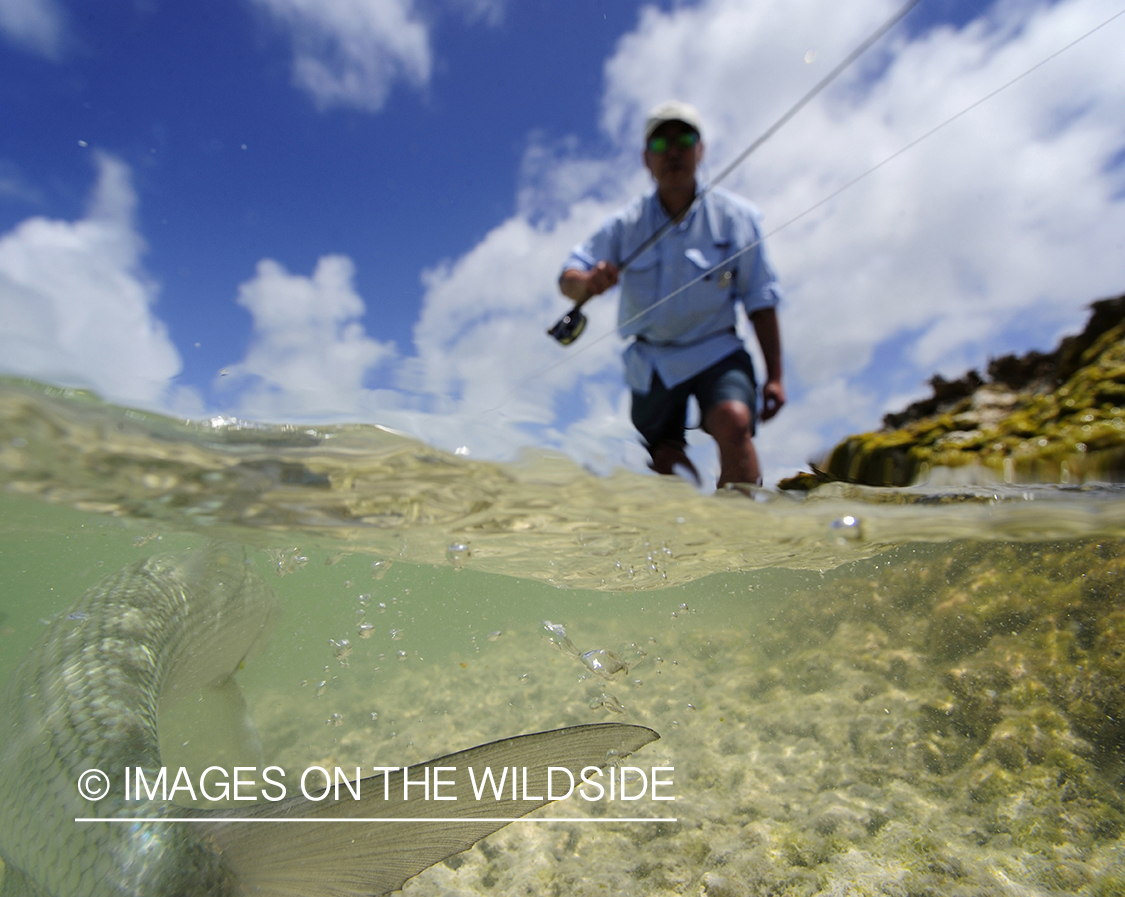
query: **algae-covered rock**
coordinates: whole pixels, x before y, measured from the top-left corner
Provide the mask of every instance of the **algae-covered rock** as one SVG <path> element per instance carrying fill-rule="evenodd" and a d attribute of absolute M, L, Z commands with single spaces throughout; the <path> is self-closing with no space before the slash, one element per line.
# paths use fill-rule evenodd
<path fill-rule="evenodd" d="M 843 481 L 875 486 L 905 486 L 935 468 L 983 467 L 1007 482 L 1080 482 L 1087 479 L 1125 480 L 1125 296 L 1093 302 L 1091 318 L 1082 334 L 1066 338 L 1052 354 L 1033 352 L 1023 357 L 1007 356 L 989 362 L 987 381 L 974 370 L 955 382 L 936 376 L 931 382 L 934 396 L 884 418 L 884 430 L 848 437 L 833 449 L 825 463 L 781 483 L 782 488 L 807 490 L 827 481 Z"/>

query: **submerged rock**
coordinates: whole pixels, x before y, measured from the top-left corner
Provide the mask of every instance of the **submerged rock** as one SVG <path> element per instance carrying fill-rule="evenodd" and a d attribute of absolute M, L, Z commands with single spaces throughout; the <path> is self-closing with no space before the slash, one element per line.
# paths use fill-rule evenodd
<path fill-rule="evenodd" d="M 1054 352 L 1001 357 L 989 363 L 986 380 L 973 370 L 955 382 L 933 377 L 933 395 L 897 414 L 887 414 L 881 431 L 848 437 L 833 449 L 825 463 L 779 484 L 785 489 L 810 489 L 824 482 L 841 481 L 874 486 L 907 486 L 936 468 L 983 467 L 1006 482 L 1078 483 L 1088 479 L 1119 481 L 1125 478 L 1125 295 L 1092 303 L 1092 315 L 1082 334 L 1065 338 Z"/>

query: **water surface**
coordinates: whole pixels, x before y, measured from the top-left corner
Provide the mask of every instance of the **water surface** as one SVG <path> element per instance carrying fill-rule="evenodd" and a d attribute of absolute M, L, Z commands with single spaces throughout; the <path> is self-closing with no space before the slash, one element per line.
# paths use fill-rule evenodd
<path fill-rule="evenodd" d="M 185 423 L 100 403 L 89 396 L 9 381 L 0 390 L 0 685 L 49 620 L 105 574 L 148 554 L 189 548 L 212 536 L 243 542 L 285 609 L 266 650 L 238 674 L 270 761 L 295 770 L 311 765 L 403 765 L 508 735 L 580 723 L 619 720 L 651 726 L 662 738 L 634 758 L 641 766 L 675 766 L 675 802 L 610 808 L 555 804 L 549 815 L 671 815 L 676 823 L 518 823 L 407 884 L 410 894 L 933 894 L 1123 893 L 1125 877 L 1118 850 L 1125 821 L 1120 785 L 1125 712 L 1125 605 L 1118 582 L 1125 501 L 1113 487 L 1052 488 L 994 484 L 883 490 L 836 488 L 803 500 L 768 492 L 700 495 L 680 482 L 625 472 L 599 479 L 558 457 L 536 456 L 509 466 L 451 456 L 377 427 L 264 427 L 227 420 Z M 625 665 L 608 679 L 590 668 L 607 650 Z"/>

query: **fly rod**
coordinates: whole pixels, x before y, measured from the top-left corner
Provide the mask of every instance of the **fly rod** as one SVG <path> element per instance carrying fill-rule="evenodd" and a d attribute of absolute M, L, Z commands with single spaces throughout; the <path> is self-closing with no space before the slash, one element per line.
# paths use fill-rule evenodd
<path fill-rule="evenodd" d="M 617 269 L 622 274 L 642 254 L 657 243 L 695 206 L 714 188 L 769 139 L 913 9 L 922 0 L 910 0 L 873 32 L 722 170 L 719 174 L 700 190 L 687 206 L 671 217 L 621 262 Z M 586 319 L 577 305 L 546 332 L 563 345 L 569 345 L 581 335 L 586 325 Z"/>

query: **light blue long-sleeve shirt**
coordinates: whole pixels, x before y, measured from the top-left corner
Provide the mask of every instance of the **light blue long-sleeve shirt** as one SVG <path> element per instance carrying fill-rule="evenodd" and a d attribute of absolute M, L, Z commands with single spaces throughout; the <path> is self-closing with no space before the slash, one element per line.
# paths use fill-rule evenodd
<path fill-rule="evenodd" d="M 625 350 L 625 381 L 635 392 L 648 393 L 654 369 L 668 388 L 674 387 L 744 346 L 735 331 L 735 302 L 741 302 L 748 314 L 778 305 L 782 293 L 762 245 L 759 227 L 760 212 L 744 198 L 720 189 L 713 189 L 679 224 L 628 266 L 621 276 L 618 328 L 623 337 L 637 337 Z M 592 237 L 575 248 L 562 268 L 589 271 L 603 259 L 617 266 L 669 220 L 654 190 L 612 215 Z M 721 267 L 654 309 L 653 305 L 722 262 Z"/>

